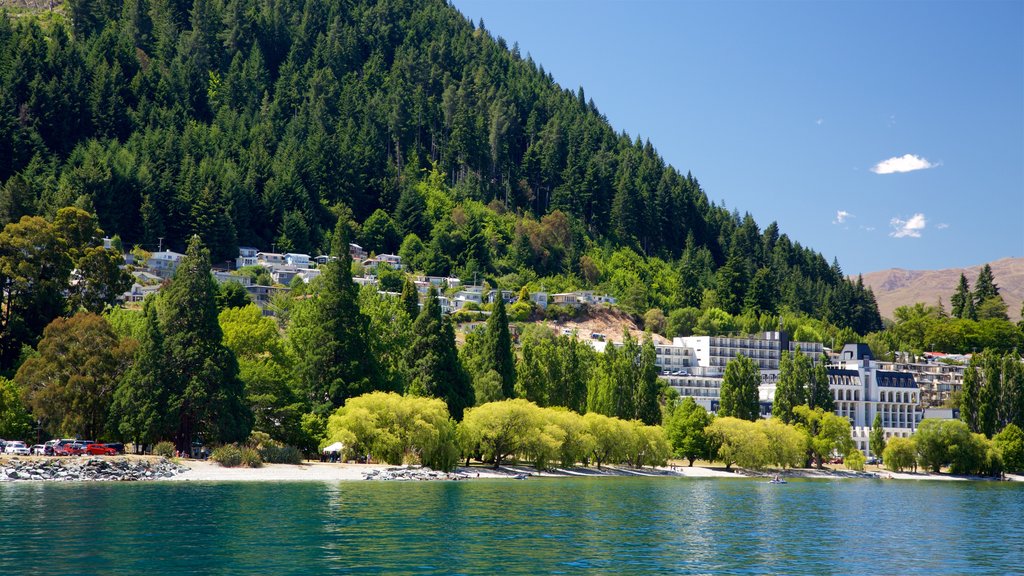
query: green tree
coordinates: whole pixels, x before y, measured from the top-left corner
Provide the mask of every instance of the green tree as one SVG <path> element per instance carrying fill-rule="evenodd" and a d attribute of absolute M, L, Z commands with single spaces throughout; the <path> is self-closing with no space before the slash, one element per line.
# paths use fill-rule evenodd
<path fill-rule="evenodd" d="M 417 289 L 415 285 L 407 275 L 404 280 L 400 298 L 403 308 L 410 319 L 414 319 L 418 317 L 419 313 L 419 297 Z"/>
<path fill-rule="evenodd" d="M 167 364 L 172 385 L 168 395 L 168 413 L 175 423 L 175 442 L 178 450 L 191 452 L 193 440 L 199 437 L 205 441 L 234 442 L 246 439 L 251 429 L 252 416 L 244 401 L 244 386 L 238 375 L 238 364 L 235 355 L 223 345 L 216 303 L 217 287 L 210 272 L 209 255 L 198 236 L 193 236 L 171 282 L 162 292 L 161 316 Z"/>
<path fill-rule="evenodd" d="M 480 453 L 484 461 L 493 463 L 495 469 L 499 468 L 503 462 L 525 451 L 532 437 L 538 434 L 537 428 L 541 425 L 539 408 L 534 404 L 522 399 L 512 399 L 486 404 L 466 410 L 464 419 L 459 425 L 459 436 L 464 454 Z"/>
<path fill-rule="evenodd" d="M 823 354 L 816 365 L 811 370 L 811 380 L 808 386 L 807 401 L 810 408 L 820 408 L 827 412 L 831 412 L 835 410 L 835 401 L 829 383 L 827 371 L 827 357 Z"/>
<path fill-rule="evenodd" d="M 1015 424 L 1011 423 L 998 434 L 993 437 L 993 441 L 1000 450 L 1005 468 L 1011 472 L 1024 472 L 1024 432 Z"/>
<path fill-rule="evenodd" d="M 761 469 L 770 464 L 771 451 L 768 438 L 765 434 L 754 422 L 729 416 L 719 416 L 714 419 L 706 430 L 714 451 L 714 457 L 725 464 L 728 471 L 734 463 L 742 468 Z"/>
<path fill-rule="evenodd" d="M 84 311 L 68 319 L 58 318 L 45 330 L 36 355 L 28 359 L 17 372 L 15 380 L 22 389 L 34 416 L 46 423 L 47 428 L 63 435 L 81 435 L 94 439 L 107 438 L 107 422 L 116 383 L 129 366 L 134 341 L 122 343 L 103 317 Z"/>
<path fill-rule="evenodd" d="M 972 434 L 964 422 L 951 420 L 923 419 L 913 437 L 921 465 L 936 473 L 940 472 L 941 468 L 952 463 L 960 446 L 966 447 L 971 445 L 974 441 Z"/>
<path fill-rule="evenodd" d="M 886 442 L 884 429 L 882 426 L 881 412 L 876 412 L 869 438 L 869 444 L 871 452 L 876 456 L 880 456 L 884 453 L 886 446 Z"/>
<path fill-rule="evenodd" d="M 461 421 L 465 409 L 475 404 L 474 392 L 470 378 L 459 359 L 455 344 L 454 333 L 450 321 L 442 316 L 436 288 L 431 287 L 423 307 L 413 325 L 414 339 L 408 351 L 408 364 L 413 368 L 413 378 L 409 386 L 409 392 L 415 395 L 438 397 L 444 399 L 448 406 L 449 412 L 457 421 Z"/>
<path fill-rule="evenodd" d="M 965 275 L 961 273 L 958 285 L 950 300 L 952 316 L 956 318 L 972 318 L 968 314 L 974 307 L 969 305 L 973 298 L 970 287 Z"/>
<path fill-rule="evenodd" d="M 729 361 L 726 366 L 720 392 L 720 404 L 718 412 L 718 416 L 739 418 L 745 420 L 754 421 L 758 419 L 760 410 L 759 406 L 758 387 L 760 380 L 760 373 L 756 363 L 739 353 L 735 358 Z"/>
<path fill-rule="evenodd" d="M 709 457 L 710 447 L 708 436 L 705 430 L 712 420 L 711 415 L 691 397 L 685 397 L 664 424 L 667 436 L 673 448 L 674 457 L 687 459 L 691 468 L 697 459 Z"/>
<path fill-rule="evenodd" d="M 219 284 L 218 290 L 216 298 L 218 309 L 223 310 L 231 308 L 242 308 L 252 303 L 248 293 L 240 282 L 229 281 Z"/>
<path fill-rule="evenodd" d="M 639 420 L 648 425 L 660 424 L 662 417 L 660 399 L 664 387 L 664 382 L 658 378 L 658 368 L 656 364 L 656 353 L 650 333 L 646 333 L 642 344 L 637 362 L 637 371 L 639 378 L 636 382 L 635 399 L 636 413 L 631 415 L 631 419 Z"/>
<path fill-rule="evenodd" d="M 407 396 L 383 392 L 374 392 L 351 398 L 328 419 L 326 437 L 322 444 L 343 442 L 346 453 L 352 456 L 369 454 L 376 460 L 394 464 L 418 462 L 430 467 L 446 471 L 455 467 L 454 423 L 450 418 L 444 401 L 439 399 Z"/>
<path fill-rule="evenodd" d="M 963 383 L 959 399 L 960 418 L 967 424 L 970 431 L 975 432 L 981 430 L 979 421 L 981 383 L 979 373 L 982 358 L 980 354 L 975 354 L 968 365 L 964 370 Z"/>
<path fill-rule="evenodd" d="M 166 361 L 167 357 L 155 297 L 148 297 L 144 303 L 143 312 L 143 329 L 138 341 L 138 347 L 131 367 L 120 380 L 113 395 L 111 410 L 111 422 L 115 424 L 117 436 L 139 445 L 150 444 L 165 437 L 173 429 L 166 410 L 168 395 L 172 384 Z"/>
<path fill-rule="evenodd" d="M 501 390 L 505 398 L 514 398 L 516 374 L 515 361 L 504 301 L 499 289 L 492 312 L 486 323 L 485 342 L 486 368 L 497 372 L 501 379 Z"/>
<path fill-rule="evenodd" d="M 344 403 L 344 399 L 384 388 L 378 364 L 370 349 L 369 318 L 360 311 L 357 298 L 357 289 L 351 278 L 351 257 L 348 249 L 347 226 L 341 218 L 336 225 L 331 254 L 336 258 L 322 267 L 322 273 L 310 299 L 300 305 L 289 327 L 289 337 L 295 353 L 300 390 L 317 414 L 325 414 Z"/>
<path fill-rule="evenodd" d="M 886 468 L 893 471 L 898 472 L 909 469 L 916 469 L 917 461 L 917 448 L 915 440 L 911 438 L 893 437 L 887 444 L 883 452 L 883 459 Z"/>
<path fill-rule="evenodd" d="M 981 365 L 982 371 L 982 382 L 979 392 L 978 415 L 979 432 L 990 437 L 1002 428 L 1003 416 L 1002 378 L 1001 373 L 1002 364 L 1000 356 L 991 350 L 986 350 L 982 355 Z"/>
<path fill-rule="evenodd" d="M 101 247 L 93 247 L 85 249 L 76 262 L 68 299 L 72 310 L 81 308 L 94 313 L 101 313 L 106 307 L 115 305 L 121 296 L 131 288 L 133 277 L 120 267 L 124 264 L 123 255 L 113 250 L 107 250 Z"/>
<path fill-rule="evenodd" d="M 826 412 L 820 408 L 812 409 L 805 405 L 794 408 L 794 414 L 801 425 L 807 432 L 809 439 L 808 447 L 817 464 L 817 468 L 821 469 L 825 458 L 833 454 L 844 456 L 855 449 L 851 435 L 850 423 L 848 419 L 837 415 L 831 412 Z"/>
<path fill-rule="evenodd" d="M 797 406 L 807 403 L 807 385 L 810 379 L 810 363 L 798 348 L 794 353 L 783 350 L 779 365 L 779 373 L 772 408 L 772 416 L 786 423 L 794 422 L 793 409 Z"/>
<path fill-rule="evenodd" d="M 28 439 L 32 426 L 32 421 L 23 401 L 21 392 L 15 381 L 4 377 L 0 377 L 0 437 L 11 439 Z"/>

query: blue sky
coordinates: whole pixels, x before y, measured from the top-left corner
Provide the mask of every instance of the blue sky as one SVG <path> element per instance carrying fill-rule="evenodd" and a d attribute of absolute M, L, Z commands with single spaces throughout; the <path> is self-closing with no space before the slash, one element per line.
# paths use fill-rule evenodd
<path fill-rule="evenodd" d="M 695 175 L 711 200 L 753 215 L 762 228 L 773 220 L 793 239 L 838 259 L 845 272 L 853 274 L 889 268 L 936 269 L 967 266 L 1024 254 L 1024 2 L 1014 0 L 958 2 L 686 2 L 516 1 L 452 0 L 458 10 L 529 54 L 565 88 L 583 87 L 615 129 L 650 140 L 669 164 Z"/>

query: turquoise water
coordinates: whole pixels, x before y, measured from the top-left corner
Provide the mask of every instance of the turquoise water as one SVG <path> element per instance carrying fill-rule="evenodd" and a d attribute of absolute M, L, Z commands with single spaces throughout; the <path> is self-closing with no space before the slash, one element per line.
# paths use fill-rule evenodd
<path fill-rule="evenodd" d="M 602 478 L 439 482 L 31 484 L 0 484 L 0 574 L 309 574 L 342 573 L 389 574 L 456 573 L 482 574 L 595 573 L 618 574 L 692 573 L 781 574 L 1024 574 L 1024 485 L 1013 483 L 850 481 L 798 481 L 779 487 L 755 480 Z"/>

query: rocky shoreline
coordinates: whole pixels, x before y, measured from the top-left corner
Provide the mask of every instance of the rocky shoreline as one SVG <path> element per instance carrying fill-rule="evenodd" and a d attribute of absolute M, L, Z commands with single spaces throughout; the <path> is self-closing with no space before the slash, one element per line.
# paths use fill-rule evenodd
<path fill-rule="evenodd" d="M 464 480 L 470 478 L 470 475 L 462 472 L 453 472 L 449 473 L 441 472 L 419 466 L 400 466 L 390 468 L 369 470 L 363 473 L 363 480 L 394 481 L 414 481 L 437 480 Z"/>
<path fill-rule="evenodd" d="M 74 458 L 52 457 L 44 459 L 22 459 L 14 458 L 0 464 L 0 482 L 25 481 L 139 481 L 167 479 L 188 470 L 188 468 L 165 459 L 136 459 L 109 457 L 88 457 Z"/>

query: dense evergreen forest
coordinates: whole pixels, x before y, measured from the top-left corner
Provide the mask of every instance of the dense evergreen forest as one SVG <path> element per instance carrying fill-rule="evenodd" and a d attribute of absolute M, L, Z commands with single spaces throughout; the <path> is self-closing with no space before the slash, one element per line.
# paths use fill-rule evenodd
<path fill-rule="evenodd" d="M 239 245 L 315 254 L 327 251 L 338 215 L 351 215 L 355 239 L 374 252 L 399 252 L 413 270 L 483 279 L 508 288 L 543 283 L 549 288 L 598 287 L 615 294 L 628 312 L 712 307 L 757 318 L 783 313 L 816 317 L 863 334 L 882 327 L 871 290 L 845 279 L 838 264 L 788 238 L 774 222 L 761 228 L 752 217 L 709 202 L 695 177 L 667 165 L 650 143 L 613 129 L 584 92 L 562 89 L 544 67 L 440 0 L 303 0 L 72 0 L 56 14 L 0 16 L 0 226 L 32 214 L 52 218 L 61 207 L 74 205 L 96 214 L 103 231 L 151 251 L 159 245 L 182 251 L 192 233 L 200 235 L 216 263 L 235 257 Z"/>

